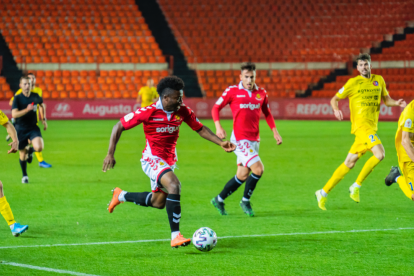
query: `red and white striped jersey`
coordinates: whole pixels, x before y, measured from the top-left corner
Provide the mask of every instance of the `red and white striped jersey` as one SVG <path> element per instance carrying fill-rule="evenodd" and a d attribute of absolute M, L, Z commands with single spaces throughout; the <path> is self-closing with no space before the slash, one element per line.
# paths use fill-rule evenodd
<path fill-rule="evenodd" d="M 238 86 L 236 85 L 228 87 L 217 101 L 212 110 L 213 121 L 219 121 L 219 113 L 222 108 L 229 104 L 233 114 L 233 131 L 237 141 L 243 140 L 256 141 L 260 141 L 259 132 L 259 127 L 260 111 L 262 111 L 270 128 L 272 129 L 276 127 L 268 103 L 268 96 L 266 91 L 262 88 L 260 88 L 255 85 L 254 89 L 250 91 L 244 88 L 241 81 Z"/>
<path fill-rule="evenodd" d="M 199 121 L 192 110 L 183 104 L 178 111 L 167 112 L 163 108 L 161 101 L 159 99 L 158 102 L 146 107 L 141 108 L 124 116 L 124 117 L 120 119 L 125 129 L 128 130 L 142 123 L 146 139 L 146 146 L 143 152 L 143 157 L 148 156 L 153 156 L 161 158 L 167 162 L 171 166 L 173 166 L 177 160 L 176 151 L 175 149 L 177 140 L 179 136 L 179 128 L 183 121 L 188 124 L 195 131 L 200 129 L 204 126 Z"/>

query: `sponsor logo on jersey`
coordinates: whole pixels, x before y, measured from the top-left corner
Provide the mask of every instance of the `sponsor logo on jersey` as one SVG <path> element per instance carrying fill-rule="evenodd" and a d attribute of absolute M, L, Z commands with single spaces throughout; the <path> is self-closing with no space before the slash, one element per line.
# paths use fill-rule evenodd
<path fill-rule="evenodd" d="M 221 97 L 217 100 L 216 105 L 219 105 L 225 100 Z M 223 96 L 226 96 L 224 94 L 223 92 Z"/>
<path fill-rule="evenodd" d="M 153 118 L 153 121 L 164 121 L 164 118 Z"/>
<path fill-rule="evenodd" d="M 380 106 L 380 103 L 376 102 L 361 102 L 361 106 L 364 107 L 376 107 Z"/>
<path fill-rule="evenodd" d="M 366 93 L 370 93 L 381 92 L 381 89 L 379 88 L 375 88 L 373 89 L 362 89 L 358 90 L 358 93 L 363 93 L 361 94 Z"/>
<path fill-rule="evenodd" d="M 373 84 L 374 86 L 378 86 L 378 82 L 376 81 L 374 81 Z"/>
<path fill-rule="evenodd" d="M 127 122 L 131 120 L 134 116 L 134 113 L 130 113 L 124 116 L 124 121 Z"/>
<path fill-rule="evenodd" d="M 166 126 L 168 127 L 164 127 L 156 128 L 156 132 L 160 133 L 164 133 L 169 132 L 167 133 L 172 133 L 179 130 L 179 126 L 173 127 L 175 126 Z"/>
<path fill-rule="evenodd" d="M 253 110 L 256 109 L 260 109 L 260 104 L 255 104 L 250 103 L 246 104 L 240 104 L 240 108 L 243 109 L 249 109 Z"/>
<path fill-rule="evenodd" d="M 241 98 L 246 96 L 245 95 L 237 95 L 237 98 Z"/>
<path fill-rule="evenodd" d="M 344 87 L 343 87 L 337 92 L 340 94 L 342 94 L 344 90 Z"/>
<path fill-rule="evenodd" d="M 405 122 L 404 127 L 409 128 L 413 127 L 412 126 L 412 120 L 411 119 L 407 119 Z"/>

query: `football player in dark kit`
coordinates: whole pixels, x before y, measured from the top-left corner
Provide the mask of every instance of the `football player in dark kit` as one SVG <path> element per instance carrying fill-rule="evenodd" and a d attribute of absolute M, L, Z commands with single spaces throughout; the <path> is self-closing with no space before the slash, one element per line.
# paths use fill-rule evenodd
<path fill-rule="evenodd" d="M 40 152 L 43 150 L 44 144 L 39 127 L 37 125 L 37 117 L 36 112 L 38 104 L 41 115 L 42 121 L 45 131 L 47 128 L 45 106 L 44 106 L 42 97 L 35 93 L 31 93 L 31 81 L 29 77 L 25 76 L 20 79 L 20 87 L 23 92 L 15 97 L 12 106 L 12 116 L 16 119 L 15 126 L 19 141 L 19 160 L 23 175 L 22 183 L 28 183 L 27 166 L 27 162 L 31 163 L 33 151 Z M 26 147 L 30 142 L 33 146 L 33 150 L 27 151 Z"/>

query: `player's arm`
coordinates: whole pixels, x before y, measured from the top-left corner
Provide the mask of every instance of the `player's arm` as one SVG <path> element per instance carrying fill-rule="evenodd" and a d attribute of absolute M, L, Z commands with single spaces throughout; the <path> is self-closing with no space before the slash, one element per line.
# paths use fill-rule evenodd
<path fill-rule="evenodd" d="M 330 102 L 331 106 L 333 109 L 335 117 L 339 120 L 343 120 L 343 115 L 341 110 L 339 110 L 338 102 L 342 99 L 337 96 L 336 94 L 331 100 Z"/>
<path fill-rule="evenodd" d="M 382 97 L 383 100 L 385 105 L 389 107 L 395 106 L 399 106 L 403 108 L 407 107 L 406 106 L 406 102 L 402 99 L 397 100 L 397 101 L 393 99 L 388 95 L 386 95 Z"/>
<path fill-rule="evenodd" d="M 268 100 L 268 96 L 266 94 L 262 107 L 262 111 L 265 117 L 267 123 L 272 131 L 274 135 L 275 140 L 277 141 L 277 145 L 283 144 L 282 143 L 282 138 L 280 134 L 279 134 L 274 121 L 274 118 L 270 111 Z"/>
<path fill-rule="evenodd" d="M 46 115 L 46 107 L 44 103 L 40 104 L 39 103 L 40 116 L 42 119 L 42 123 L 44 127 L 45 132 L 46 131 L 48 126 L 47 124 Z"/>
<path fill-rule="evenodd" d="M 114 157 L 115 149 L 116 151 L 116 146 L 120 138 L 122 133 L 125 129 L 121 121 L 120 121 L 113 127 L 110 139 L 108 152 L 107 155 L 104 160 L 103 167 L 103 172 L 105 172 L 110 169 L 111 169 L 115 166 L 116 162 Z"/>
<path fill-rule="evenodd" d="M 33 104 L 29 104 L 25 109 L 19 111 L 18 108 L 14 108 L 14 105 L 12 111 L 12 116 L 13 118 L 17 118 L 21 117 L 25 115 L 29 112 L 33 110 L 34 107 Z"/>
<path fill-rule="evenodd" d="M 206 126 L 202 126 L 197 132 L 199 135 L 205 139 L 210 141 L 220 146 L 227 152 L 231 152 L 235 150 L 237 146 L 229 141 L 223 141 L 216 135 L 207 127 Z"/>
<path fill-rule="evenodd" d="M 12 97 L 9 102 L 9 105 L 12 106 L 13 105 L 14 97 Z"/>
<path fill-rule="evenodd" d="M 137 99 L 137 103 L 141 103 L 142 101 L 141 95 L 139 94 L 138 93 Z"/>
<path fill-rule="evenodd" d="M 228 93 L 228 88 L 217 101 L 213 107 L 212 110 L 212 117 L 215 124 L 216 130 L 216 134 L 219 138 L 223 139 L 227 136 L 226 132 L 223 128 L 220 123 L 220 118 L 219 114 L 220 110 L 230 102 L 230 96 Z"/>
<path fill-rule="evenodd" d="M 412 140 L 414 136 L 414 133 L 405 131 L 402 131 L 402 138 L 401 143 L 410 159 L 414 162 L 414 148 L 411 142 L 411 138 Z"/>
<path fill-rule="evenodd" d="M 7 132 L 10 136 L 12 140 L 12 142 L 8 145 L 12 148 L 8 151 L 9 155 L 10 153 L 14 153 L 18 151 L 18 147 L 19 143 L 16 130 L 13 125 L 10 121 L 7 121 L 3 126 L 6 128 Z"/>

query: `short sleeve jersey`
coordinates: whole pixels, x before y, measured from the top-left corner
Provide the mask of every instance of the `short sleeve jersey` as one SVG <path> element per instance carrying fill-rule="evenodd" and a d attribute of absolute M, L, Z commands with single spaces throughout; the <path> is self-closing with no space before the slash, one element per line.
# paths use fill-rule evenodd
<path fill-rule="evenodd" d="M 139 92 L 139 95 L 141 95 L 141 107 L 145 107 L 150 105 L 154 103 L 151 101 L 155 98 L 158 98 L 159 96 L 155 87 L 151 87 L 145 86 L 141 88 Z"/>
<path fill-rule="evenodd" d="M 403 131 L 411 133 L 414 133 L 414 101 L 411 101 L 405 108 L 400 116 L 398 123 L 398 127 L 397 132 L 395 138 L 395 143 L 399 162 L 401 163 L 406 162 L 412 161 L 408 155 L 407 154 L 401 142 L 402 138 L 402 133 Z M 414 141 L 412 138 L 411 141 L 414 147 Z"/>
<path fill-rule="evenodd" d="M 146 147 L 143 152 L 143 156 L 158 157 L 163 159 L 171 166 L 175 164 L 177 160 L 176 151 L 176 143 L 179 136 L 179 128 L 184 121 L 186 123 L 195 131 L 200 129 L 204 126 L 199 121 L 193 111 L 188 107 L 183 104 L 178 111 L 170 112 L 164 111 L 161 101 L 159 99 L 158 102 L 146 107 L 141 108 L 133 112 L 128 114 L 121 118 L 121 122 L 126 130 L 128 130 L 142 123 L 147 142 Z"/>
<path fill-rule="evenodd" d="M 233 115 L 233 129 L 235 137 L 237 141 L 241 140 L 258 141 L 260 140 L 259 131 L 259 123 L 261 110 L 265 115 L 270 113 L 268 102 L 268 96 L 265 89 L 255 86 L 254 90 L 250 91 L 246 90 L 240 81 L 239 85 L 229 86 L 223 93 L 221 97 L 217 100 L 216 104 L 220 110 L 229 104 Z"/>
<path fill-rule="evenodd" d="M 4 125 L 9 121 L 7 115 L 5 114 L 0 110 L 0 125 Z"/>
<path fill-rule="evenodd" d="M 34 106 L 33 110 L 30 111 L 21 117 L 17 118 L 16 119 L 16 127 L 19 128 L 33 128 L 37 123 L 37 117 L 36 112 L 38 108 L 38 105 L 43 103 L 43 99 L 36 93 L 30 93 L 29 97 L 24 96 L 24 94 L 20 94 L 14 97 L 13 103 L 12 105 L 12 109 L 16 109 L 19 111 L 25 109 L 26 109 L 29 104 L 33 104 Z"/>
<path fill-rule="evenodd" d="M 40 97 L 44 97 L 42 96 L 43 94 L 42 89 L 39 87 L 34 87 L 32 91 L 31 89 L 31 93 L 37 93 Z M 19 89 L 15 94 L 14 96 L 16 96 L 22 93 L 22 89 Z M 39 109 L 38 108 L 36 113 L 37 115 L 37 119 L 39 122 Z M 14 100 L 14 97 L 11 99 Z"/>
<path fill-rule="evenodd" d="M 382 97 L 389 95 L 388 91 L 387 91 L 385 82 L 382 76 L 372 74 L 369 79 L 359 76 L 350 79 L 338 92 L 336 96 L 342 99 L 349 98 L 349 105 L 351 116 L 351 120 L 352 124 L 351 133 L 355 133 L 357 129 L 363 126 L 368 127 L 377 132 L 381 100 Z"/>

